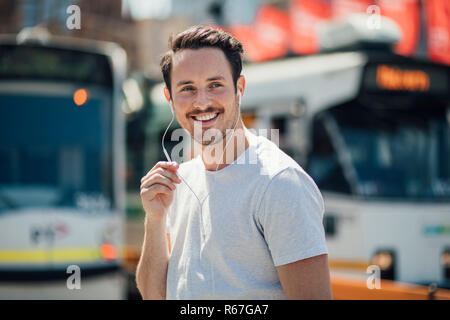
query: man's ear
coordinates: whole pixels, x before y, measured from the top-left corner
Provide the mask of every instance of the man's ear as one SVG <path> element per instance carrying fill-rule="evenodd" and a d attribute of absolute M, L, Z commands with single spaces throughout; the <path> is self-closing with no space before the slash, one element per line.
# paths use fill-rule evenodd
<path fill-rule="evenodd" d="M 171 100 L 170 93 L 167 87 L 164 87 L 163 91 L 166 99 L 168 102 L 170 106 L 171 112 L 174 116 L 174 112 L 173 101 Z"/>
<path fill-rule="evenodd" d="M 171 104 L 171 98 L 170 93 L 167 87 L 165 85 L 163 91 L 166 99 L 169 104 Z"/>
<path fill-rule="evenodd" d="M 237 81 L 236 85 L 237 89 L 241 94 L 242 97 L 244 95 L 245 87 L 245 77 L 242 75 L 241 74 Z"/>

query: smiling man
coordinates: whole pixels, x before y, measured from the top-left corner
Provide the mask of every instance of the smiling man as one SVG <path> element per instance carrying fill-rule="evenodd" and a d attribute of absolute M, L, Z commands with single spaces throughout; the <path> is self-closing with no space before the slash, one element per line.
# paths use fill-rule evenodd
<path fill-rule="evenodd" d="M 161 66 L 166 86 L 164 93 L 179 123 L 191 136 L 201 151 L 197 157 L 180 165 L 172 162 L 159 162 L 141 179 L 141 200 L 146 213 L 144 241 L 136 275 L 137 284 L 143 299 L 331 299 L 331 294 L 327 250 L 322 222 L 324 208 L 321 194 L 314 182 L 297 163 L 266 138 L 256 136 L 246 129 L 240 117 L 240 100 L 245 90 L 245 78 L 241 75 L 243 50 L 240 42 L 227 33 L 209 27 L 197 26 L 180 33 L 170 41 L 170 50 L 162 57 Z"/>

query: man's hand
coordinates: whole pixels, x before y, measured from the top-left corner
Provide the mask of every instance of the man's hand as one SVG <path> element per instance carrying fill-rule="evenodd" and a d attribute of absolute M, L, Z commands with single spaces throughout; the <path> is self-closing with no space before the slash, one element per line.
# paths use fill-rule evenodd
<path fill-rule="evenodd" d="M 278 275 L 287 299 L 306 299 L 327 300 L 332 299 L 329 268 L 328 263 L 328 254 L 316 256 L 277 267 Z"/>
<path fill-rule="evenodd" d="M 144 300 L 145 299 L 165 299 L 166 293 L 167 270 L 169 258 L 168 245 L 166 236 L 165 217 L 168 209 L 173 200 L 173 193 L 175 189 L 175 184 L 181 183 L 181 179 L 176 175 L 179 165 L 173 162 L 158 162 L 141 180 L 141 189 L 140 193 L 143 206 L 146 213 L 144 241 L 139 262 L 137 266 L 136 275 L 137 286 Z"/>
<path fill-rule="evenodd" d="M 147 218 L 151 220 L 161 221 L 173 200 L 173 193 L 175 189 L 175 184 L 181 183 L 181 179 L 177 176 L 176 172 L 180 166 L 174 162 L 166 162 L 160 161 L 141 179 L 140 194 L 143 207 L 147 215 Z"/>

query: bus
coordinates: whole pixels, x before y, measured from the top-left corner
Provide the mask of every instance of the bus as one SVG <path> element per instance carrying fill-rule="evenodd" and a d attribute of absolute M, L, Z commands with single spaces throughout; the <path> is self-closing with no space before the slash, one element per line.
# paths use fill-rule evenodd
<path fill-rule="evenodd" d="M 396 55 L 389 44 L 373 41 L 370 46 L 356 45 L 307 56 L 288 57 L 280 60 L 245 65 L 242 73 L 246 79 L 246 89 L 242 99 L 241 112 L 246 127 L 269 134 L 273 128 L 278 130 L 276 141 L 283 150 L 301 165 L 314 180 L 322 193 L 325 205 L 324 226 L 329 253 L 330 267 L 338 298 L 360 299 L 364 297 L 381 299 L 400 298 L 428 298 L 438 291 L 450 297 L 450 248 L 450 67 L 415 58 Z M 170 113 L 162 95 L 162 83 L 151 92 L 155 108 L 155 117 L 168 122 Z M 371 290 L 370 279 L 378 280 L 391 292 Z M 340 290 L 341 280 L 346 281 L 348 291 Z M 410 285 L 393 287 L 396 283 Z M 347 34 L 350 28 L 342 28 Z"/>
<path fill-rule="evenodd" d="M 126 72 L 126 54 L 122 48 L 113 43 L 54 36 L 38 28 L 22 30 L 18 35 L 0 35 L 0 299 L 122 299 L 125 294 L 125 280 L 121 271 L 125 214 L 125 169 L 124 117 L 120 109 L 122 98 L 122 85 Z"/>
<path fill-rule="evenodd" d="M 244 69 L 247 85 L 242 105 L 243 118 L 251 119 L 255 128 L 279 128 L 279 145 L 310 174 L 323 194 L 325 205 L 324 224 L 332 274 L 367 278 L 368 267 L 376 266 L 381 279 L 450 289 L 450 67 L 395 54 L 386 48 L 380 49 L 332 52 L 251 65 Z"/>

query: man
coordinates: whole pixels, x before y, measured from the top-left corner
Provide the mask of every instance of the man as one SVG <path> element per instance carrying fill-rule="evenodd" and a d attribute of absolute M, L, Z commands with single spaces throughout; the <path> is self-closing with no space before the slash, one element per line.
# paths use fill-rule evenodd
<path fill-rule="evenodd" d="M 144 299 L 330 299 L 331 295 L 327 253 L 322 222 L 323 200 L 315 184 L 299 165 L 266 138 L 258 137 L 245 128 L 240 117 L 240 99 L 245 89 L 245 78 L 241 75 L 243 50 L 241 43 L 226 33 L 209 27 L 197 26 L 184 31 L 171 40 L 169 52 L 162 59 L 161 66 L 165 82 L 164 94 L 181 126 L 186 130 L 201 149 L 199 156 L 180 165 L 172 162 L 158 162 L 141 181 L 141 200 L 146 213 L 144 242 L 136 276 L 138 287 Z M 212 130 L 221 134 L 206 135 Z"/>

